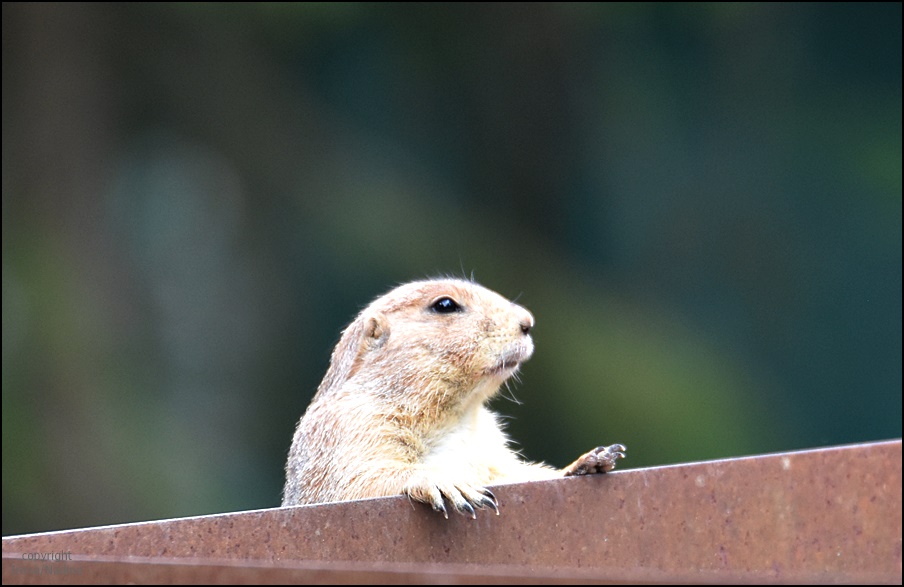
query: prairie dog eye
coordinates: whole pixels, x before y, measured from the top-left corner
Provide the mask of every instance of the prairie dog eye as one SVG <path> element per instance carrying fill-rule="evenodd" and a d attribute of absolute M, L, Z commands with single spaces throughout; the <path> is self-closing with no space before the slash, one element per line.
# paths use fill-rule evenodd
<path fill-rule="evenodd" d="M 462 311 L 462 307 L 456 302 L 452 298 L 444 296 L 435 301 L 430 307 L 434 312 L 442 314 L 448 314 Z"/>

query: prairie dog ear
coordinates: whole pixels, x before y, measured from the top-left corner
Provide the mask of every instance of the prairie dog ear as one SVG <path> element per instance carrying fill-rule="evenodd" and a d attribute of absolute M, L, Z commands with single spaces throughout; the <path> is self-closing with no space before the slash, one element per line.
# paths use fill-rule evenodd
<path fill-rule="evenodd" d="M 388 319 L 381 312 L 376 312 L 365 319 L 364 334 L 362 342 L 362 351 L 368 351 L 380 347 L 388 338 L 390 334 L 390 328 Z"/>
<path fill-rule="evenodd" d="M 348 326 L 342 335 L 332 354 L 329 368 L 317 392 L 317 396 L 330 390 L 336 388 L 353 376 L 360 366 L 364 356 L 370 352 L 382 346 L 388 338 L 390 330 L 388 320 L 380 311 L 371 314 L 361 315 Z"/>

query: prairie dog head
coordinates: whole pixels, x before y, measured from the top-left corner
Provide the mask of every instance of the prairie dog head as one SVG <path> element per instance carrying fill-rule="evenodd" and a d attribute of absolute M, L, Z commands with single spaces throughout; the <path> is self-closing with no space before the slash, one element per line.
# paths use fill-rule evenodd
<path fill-rule="evenodd" d="M 362 311 L 344 332 L 332 355 L 330 367 L 318 391 L 318 396 L 338 392 L 348 386 L 373 390 L 402 398 L 413 405 L 418 403 L 440 393 L 443 402 L 453 402 L 471 396 L 482 403 L 532 355 L 533 345 L 530 332 L 535 322 L 530 312 L 496 293 L 472 282 L 452 279 L 412 282 L 398 287 L 378 298 Z"/>

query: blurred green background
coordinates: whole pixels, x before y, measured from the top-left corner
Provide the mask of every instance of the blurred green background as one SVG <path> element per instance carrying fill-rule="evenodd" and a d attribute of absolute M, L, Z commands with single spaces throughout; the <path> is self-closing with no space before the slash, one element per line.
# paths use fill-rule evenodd
<path fill-rule="evenodd" d="M 2 534 L 18 533 L 277 506 L 293 428 L 322 376 L 339 332 L 362 306 L 397 283 L 436 274 L 467 274 L 529 308 L 536 317 L 536 352 L 513 391 L 522 404 L 496 399 L 526 457 L 561 466 L 597 444 L 621 442 L 630 447 L 626 468 L 901 437 L 902 4 L 413 4 L 3 4 L 2 233 Z"/>

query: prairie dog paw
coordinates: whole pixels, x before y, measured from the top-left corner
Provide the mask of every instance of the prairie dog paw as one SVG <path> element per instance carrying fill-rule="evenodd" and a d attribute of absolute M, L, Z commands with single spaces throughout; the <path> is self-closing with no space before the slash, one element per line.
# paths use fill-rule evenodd
<path fill-rule="evenodd" d="M 447 520 L 448 514 L 444 501 L 448 501 L 455 510 L 476 520 L 476 509 L 487 507 L 491 508 L 499 515 L 498 502 L 494 494 L 488 489 L 465 482 L 456 482 L 450 479 L 433 476 L 427 473 L 420 473 L 413 476 L 406 485 L 403 491 L 410 499 L 428 504 L 436 511 L 442 513 Z"/>
<path fill-rule="evenodd" d="M 625 457 L 626 446 L 619 444 L 615 444 L 610 446 L 600 446 L 583 455 L 570 465 L 563 470 L 564 476 L 569 476 L 607 473 L 615 468 L 617 460 Z"/>

